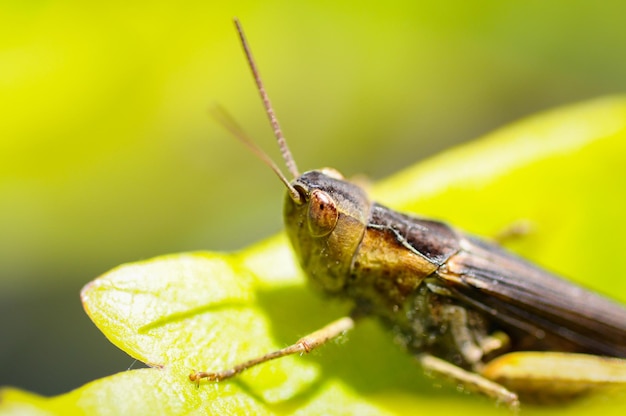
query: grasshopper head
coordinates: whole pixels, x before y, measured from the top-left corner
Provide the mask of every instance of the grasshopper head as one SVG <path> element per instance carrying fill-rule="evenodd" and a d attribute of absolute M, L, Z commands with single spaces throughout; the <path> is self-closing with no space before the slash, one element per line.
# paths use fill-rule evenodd
<path fill-rule="evenodd" d="M 285 202 L 284 213 L 286 230 L 292 245 L 302 267 L 315 286 L 330 294 L 340 294 L 349 282 L 351 264 L 355 253 L 363 237 L 370 214 L 370 202 L 363 189 L 343 179 L 339 173 L 330 169 L 307 171 L 291 182 L 291 187 L 297 191 L 299 197 L 295 198 L 289 192 Z"/>

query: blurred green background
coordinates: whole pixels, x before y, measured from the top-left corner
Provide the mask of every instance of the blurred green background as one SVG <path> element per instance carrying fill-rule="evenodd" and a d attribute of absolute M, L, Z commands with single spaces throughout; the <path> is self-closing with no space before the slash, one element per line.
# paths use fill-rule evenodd
<path fill-rule="evenodd" d="M 546 1 L 376 1 L 342 2 L 232 1 L 229 6 L 215 6 L 205 1 L 158 2 L 111 2 L 95 5 L 77 1 L 0 1 L 0 385 L 13 385 L 44 394 L 61 393 L 93 379 L 127 369 L 133 360 L 108 343 L 83 313 L 78 294 L 82 285 L 116 265 L 165 253 L 195 250 L 229 250 L 239 248 L 281 229 L 282 186 L 269 171 L 207 115 L 213 103 L 224 105 L 272 157 L 279 157 L 231 22 L 238 15 L 245 27 L 279 117 L 301 170 L 333 165 L 347 174 L 380 178 L 457 143 L 475 138 L 500 126 L 546 108 L 626 90 L 626 25 L 626 6 L 623 2 Z"/>

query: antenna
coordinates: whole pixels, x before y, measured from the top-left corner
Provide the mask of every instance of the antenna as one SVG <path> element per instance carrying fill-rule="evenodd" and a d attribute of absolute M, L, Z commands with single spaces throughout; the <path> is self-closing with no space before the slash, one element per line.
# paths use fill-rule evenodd
<path fill-rule="evenodd" d="M 258 157 L 267 165 L 271 168 L 281 181 L 286 187 L 291 198 L 296 204 L 300 204 L 304 202 L 303 198 L 297 190 L 291 185 L 289 181 L 270 157 L 252 141 L 244 131 L 224 108 L 218 105 L 211 108 L 211 113 L 215 119 L 223 125 L 228 131 L 245 145 Z"/>
<path fill-rule="evenodd" d="M 272 127 L 280 149 L 283 158 L 290 173 L 296 178 L 300 176 L 294 159 L 289 149 L 274 111 L 255 62 L 241 24 L 237 18 L 233 19 L 238 32 L 247 60 L 251 70 L 268 117 Z"/>

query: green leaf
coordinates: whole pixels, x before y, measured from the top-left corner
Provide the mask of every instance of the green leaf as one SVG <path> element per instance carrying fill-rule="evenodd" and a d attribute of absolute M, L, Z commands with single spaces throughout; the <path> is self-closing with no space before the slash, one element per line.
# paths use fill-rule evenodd
<path fill-rule="evenodd" d="M 282 234 L 235 254 L 189 253 L 164 256 L 118 267 L 87 285 L 82 293 L 85 310 L 109 340 L 135 358 L 155 367 L 128 371 L 97 380 L 62 396 L 45 398 L 6 388 L 0 395 L 0 410 L 6 413 L 121 414 L 389 414 L 422 413 L 504 414 L 508 412 L 482 397 L 457 393 L 454 388 L 425 377 L 410 356 L 396 347 L 388 333 L 373 321 L 365 322 L 335 345 L 326 346 L 306 357 L 288 357 L 255 367 L 232 380 L 195 386 L 187 377 L 194 370 L 219 370 L 290 343 L 349 311 L 349 304 L 324 299 L 308 289 Z M 376 200 L 401 210 L 441 219 L 476 234 L 490 237 L 518 220 L 530 220 L 533 232 L 509 245 L 516 252 L 626 303 L 626 285 L 620 261 L 626 248 L 626 222 L 622 220 L 626 183 L 626 98 L 607 98 L 548 112 L 510 126 L 477 141 L 421 163 L 377 185 L 372 191 Z M 597 395 L 564 407 L 545 408 L 525 407 L 525 413 L 567 414 L 600 410 L 604 414 L 624 414 L 626 394 L 616 393 L 609 396 Z"/>

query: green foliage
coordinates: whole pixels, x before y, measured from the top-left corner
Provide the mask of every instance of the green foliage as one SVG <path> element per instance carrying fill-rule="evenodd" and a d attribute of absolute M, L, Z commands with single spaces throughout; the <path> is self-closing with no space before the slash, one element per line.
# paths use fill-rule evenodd
<path fill-rule="evenodd" d="M 349 311 L 349 305 L 326 301 L 307 290 L 305 280 L 295 264 L 285 238 L 280 235 L 235 254 L 189 253 L 170 255 L 118 267 L 87 285 L 81 293 L 86 312 L 109 340 L 135 358 L 154 367 L 120 373 L 93 382 L 64 395 L 47 399 L 14 389 L 0 391 L 0 412 L 27 414 L 361 414 L 452 413 L 457 411 L 467 415 L 508 413 L 482 397 L 464 395 L 423 375 L 409 356 L 396 347 L 388 335 L 373 322 L 366 322 L 343 340 L 342 345 L 329 345 L 307 357 L 290 357 L 261 365 L 228 382 L 194 384 L 187 379 L 192 370 L 221 369 L 287 344 Z M 626 99 L 608 98 L 552 111 L 502 129 L 477 142 L 451 150 L 380 183 L 372 191 L 375 199 L 395 208 L 446 220 L 470 232 L 489 236 L 520 219 L 532 221 L 532 234 L 512 243 L 510 248 L 535 261 L 626 303 L 626 284 L 619 262 L 626 247 L 626 225 L 622 218 L 626 186 Z M 527 406 L 524 413 L 567 414 L 596 411 L 606 414 L 624 414 L 626 395 L 618 394 L 584 399 L 567 407 L 537 408 Z"/>

